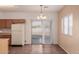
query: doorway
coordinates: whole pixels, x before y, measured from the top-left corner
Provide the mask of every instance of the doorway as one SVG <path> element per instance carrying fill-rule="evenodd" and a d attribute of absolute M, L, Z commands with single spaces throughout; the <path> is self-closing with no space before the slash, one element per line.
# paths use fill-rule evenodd
<path fill-rule="evenodd" d="M 50 32 L 50 20 L 32 20 L 32 44 L 51 44 L 51 40 L 50 35 L 51 37 Z"/>

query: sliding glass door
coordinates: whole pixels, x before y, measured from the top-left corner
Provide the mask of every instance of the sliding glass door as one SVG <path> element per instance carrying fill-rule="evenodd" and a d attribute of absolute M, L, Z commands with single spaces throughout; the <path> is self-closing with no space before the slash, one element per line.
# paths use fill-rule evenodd
<path fill-rule="evenodd" d="M 32 44 L 50 44 L 51 39 L 50 38 L 50 20 L 32 20 Z"/>

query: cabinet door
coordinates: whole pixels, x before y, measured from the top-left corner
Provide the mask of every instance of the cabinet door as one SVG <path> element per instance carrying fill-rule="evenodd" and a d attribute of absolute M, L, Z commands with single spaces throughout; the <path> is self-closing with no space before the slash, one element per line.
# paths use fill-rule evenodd
<path fill-rule="evenodd" d="M 5 20 L 0 20 L 0 28 L 5 28 L 6 27 L 6 23 Z"/>
<path fill-rule="evenodd" d="M 25 23 L 25 20 L 23 19 L 0 19 L 0 28 L 11 28 L 11 25 L 14 24 L 21 23 Z"/>
<path fill-rule="evenodd" d="M 11 28 L 12 20 L 6 20 L 6 28 Z"/>

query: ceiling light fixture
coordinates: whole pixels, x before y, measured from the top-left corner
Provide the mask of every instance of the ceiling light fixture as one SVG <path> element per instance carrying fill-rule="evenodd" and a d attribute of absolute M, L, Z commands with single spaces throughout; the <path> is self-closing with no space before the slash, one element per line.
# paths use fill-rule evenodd
<path fill-rule="evenodd" d="M 36 17 L 38 18 L 36 19 L 47 19 L 47 18 L 43 13 L 43 5 L 40 5 L 41 9 L 40 15 Z"/>

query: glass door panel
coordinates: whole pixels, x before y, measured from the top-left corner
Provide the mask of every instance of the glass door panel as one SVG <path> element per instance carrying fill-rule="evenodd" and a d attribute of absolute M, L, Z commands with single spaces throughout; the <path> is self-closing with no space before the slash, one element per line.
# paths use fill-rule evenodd
<path fill-rule="evenodd" d="M 50 21 L 48 20 L 33 20 L 32 23 L 32 44 L 50 44 Z"/>

